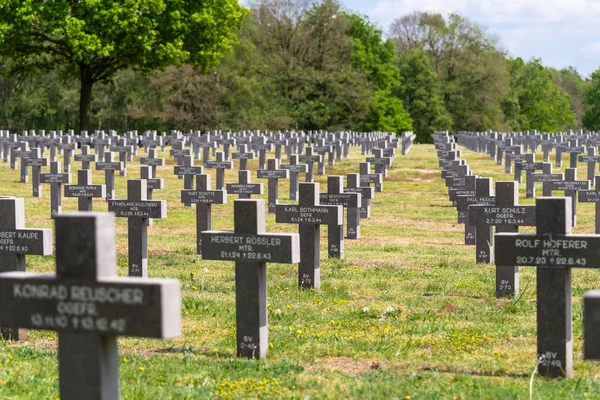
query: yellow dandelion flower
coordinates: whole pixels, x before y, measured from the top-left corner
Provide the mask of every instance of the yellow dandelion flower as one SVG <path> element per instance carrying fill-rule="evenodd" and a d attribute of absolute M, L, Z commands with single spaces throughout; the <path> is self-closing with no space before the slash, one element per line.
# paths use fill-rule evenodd
<path fill-rule="evenodd" d="M 145 367 L 141 366 L 138 368 L 140 371 L 145 371 Z"/>

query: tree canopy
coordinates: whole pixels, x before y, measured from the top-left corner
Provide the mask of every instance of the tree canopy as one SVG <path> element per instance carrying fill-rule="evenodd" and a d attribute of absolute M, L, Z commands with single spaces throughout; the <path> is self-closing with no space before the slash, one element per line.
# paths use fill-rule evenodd
<path fill-rule="evenodd" d="M 69 70 L 78 71 L 80 83 L 80 129 L 87 129 L 93 84 L 113 77 L 117 72 L 129 68 L 146 71 L 165 67 L 169 65 L 188 63 L 204 67 L 216 64 L 224 50 L 229 49 L 235 38 L 234 33 L 240 25 L 245 14 L 245 9 L 238 5 L 237 0 L 66 0 L 45 1 L 29 0 L 6 0 L 0 3 L 0 53 L 11 57 L 11 71 L 51 70 L 57 65 L 63 65 Z"/>

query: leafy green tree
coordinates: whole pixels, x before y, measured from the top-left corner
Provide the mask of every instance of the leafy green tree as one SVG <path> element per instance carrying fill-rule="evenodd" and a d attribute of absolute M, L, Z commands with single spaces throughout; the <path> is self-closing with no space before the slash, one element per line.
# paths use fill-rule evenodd
<path fill-rule="evenodd" d="M 129 68 L 147 71 L 175 64 L 189 63 L 205 67 L 215 64 L 235 39 L 234 33 L 240 25 L 246 12 L 235 0 L 101 0 L 58 0 L 50 1 L 28 0 L 5 0 L 0 3 L 0 54 L 10 55 L 17 70 L 30 71 L 39 69 L 48 70 L 59 64 L 78 72 L 80 83 L 80 109 L 79 114 L 80 130 L 88 129 L 93 84 L 112 78 L 118 71 Z"/>
<path fill-rule="evenodd" d="M 552 80 L 552 73 L 549 68 L 542 66 L 540 59 L 533 59 L 526 63 L 520 58 L 508 61 L 511 80 L 511 90 L 504 104 L 504 112 L 513 129 L 520 130 L 536 129 L 549 132 L 573 128 L 576 122 L 576 114 L 571 110 L 569 95 L 565 94 Z"/>
<path fill-rule="evenodd" d="M 399 89 L 400 96 L 413 121 L 414 128 L 418 141 L 426 143 L 431 140 L 430 134 L 435 131 L 452 129 L 452 120 L 445 107 L 442 96 L 441 85 L 426 55 L 422 49 L 414 48 L 401 55 L 398 60 L 402 83 Z"/>
<path fill-rule="evenodd" d="M 591 78 L 591 83 L 586 89 L 584 93 L 585 112 L 583 116 L 583 126 L 588 129 L 596 131 L 600 130 L 600 68 L 592 73 Z"/>
<path fill-rule="evenodd" d="M 362 123 L 358 125 L 359 129 L 370 131 L 387 131 L 399 133 L 403 131 L 413 131 L 413 121 L 406 111 L 402 100 L 394 95 L 400 87 L 400 71 L 394 62 L 396 54 L 393 41 L 383 39 L 381 30 L 374 25 L 364 16 L 352 13 L 346 13 L 350 26 L 349 34 L 352 39 L 351 60 L 353 68 L 366 74 L 367 80 L 377 88 L 371 95 L 369 111 Z"/>
<path fill-rule="evenodd" d="M 584 112 L 584 105 L 583 98 L 585 90 L 589 86 L 589 82 L 583 79 L 577 70 L 574 67 L 570 66 L 569 67 L 558 70 L 551 68 L 551 71 L 553 75 L 553 82 L 565 93 L 570 96 L 570 108 L 576 115 L 576 128 L 582 128 L 582 120 Z"/>

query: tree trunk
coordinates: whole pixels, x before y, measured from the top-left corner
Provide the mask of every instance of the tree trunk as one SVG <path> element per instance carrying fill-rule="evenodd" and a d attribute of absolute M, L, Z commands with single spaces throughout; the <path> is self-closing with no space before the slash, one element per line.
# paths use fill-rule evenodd
<path fill-rule="evenodd" d="M 79 131 L 89 131 L 89 115 L 91 103 L 92 95 L 92 89 L 94 82 L 92 78 L 92 72 L 90 67 L 80 65 L 80 84 L 81 82 L 80 91 L 79 118 Z"/>

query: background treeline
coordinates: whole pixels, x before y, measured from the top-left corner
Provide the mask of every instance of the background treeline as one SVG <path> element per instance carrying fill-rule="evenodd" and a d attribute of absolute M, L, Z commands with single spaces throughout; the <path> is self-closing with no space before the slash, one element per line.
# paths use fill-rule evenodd
<path fill-rule="evenodd" d="M 512 57 L 496 38 L 475 22 L 459 14 L 443 15 L 418 12 L 402 16 L 383 32 L 366 18 L 342 7 L 336 0 L 263 0 L 253 3 L 238 36 L 238 42 L 216 68 L 204 73 L 188 65 L 142 74 L 129 70 L 121 71 L 111 81 L 94 86 L 90 125 L 96 129 L 181 129 L 301 129 L 415 131 L 421 142 L 434 130 L 528 130 L 554 131 L 577 128 L 600 129 L 600 71 L 585 79 L 572 67 L 558 70 L 544 66 L 539 59 L 524 60 Z M 75 129 L 78 124 L 79 83 L 70 72 L 58 67 L 51 72 L 34 76 L 22 74 L 0 77 L 0 127 L 13 129 Z M 4 59 L 0 69 L 9 70 L 11 59 Z"/>

